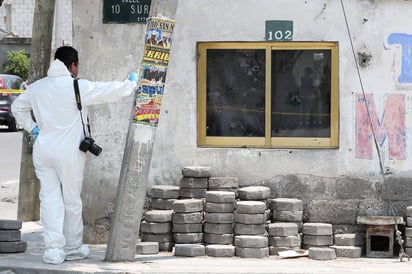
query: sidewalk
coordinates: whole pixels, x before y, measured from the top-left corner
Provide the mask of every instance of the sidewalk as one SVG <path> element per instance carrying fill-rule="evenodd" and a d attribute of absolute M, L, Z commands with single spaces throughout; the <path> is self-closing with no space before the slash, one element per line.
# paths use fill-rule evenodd
<path fill-rule="evenodd" d="M 60 265 L 51 265 L 42 263 L 42 255 L 44 248 L 42 240 L 42 226 L 37 222 L 24 222 L 22 230 L 22 239 L 28 242 L 28 247 L 25 253 L 9 254 L 0 254 L 0 274 L 18 274 L 87 273 L 148 273 L 152 274 L 159 273 L 197 273 L 228 273 L 232 274 L 252 273 L 257 274 L 266 273 L 270 274 L 281 273 L 379 273 L 412 273 L 412 262 L 405 261 L 401 263 L 398 258 L 379 259 L 375 258 L 360 258 L 356 259 L 342 258 L 326 261 L 318 261 L 307 258 L 282 259 L 276 256 L 272 256 L 262 259 L 251 259 L 235 257 L 229 258 L 218 258 L 205 256 L 192 258 L 175 256 L 170 252 L 164 252 L 154 255 L 136 255 L 134 262 L 119 262 L 115 263 L 103 262 L 107 245 L 90 245 L 91 253 L 90 257 L 85 260 L 66 262 Z"/>

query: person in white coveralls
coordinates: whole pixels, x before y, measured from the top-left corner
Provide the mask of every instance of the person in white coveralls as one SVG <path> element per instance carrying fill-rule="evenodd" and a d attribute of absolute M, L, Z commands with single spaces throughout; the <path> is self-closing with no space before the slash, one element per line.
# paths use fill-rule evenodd
<path fill-rule="evenodd" d="M 77 50 L 68 46 L 64 46 L 57 49 L 54 59 L 45 77 L 31 84 L 24 93 L 17 97 L 12 106 L 12 112 L 18 124 L 33 135 L 34 140 L 33 151 L 33 161 L 36 175 L 40 181 L 40 216 L 44 231 L 45 250 L 43 256 L 43 262 L 53 264 L 59 264 L 67 260 L 85 259 L 89 253 L 89 248 L 82 243 L 83 233 L 82 208 L 81 194 L 85 161 L 85 153 L 79 149 L 80 143 L 85 139 L 82 121 L 87 124 L 87 112 L 84 106 L 110 102 L 131 94 L 136 89 L 137 79 L 133 79 L 129 76 L 131 80 L 106 82 L 94 82 L 82 79 L 78 80 L 82 108 L 81 115 L 77 105 L 73 82 L 78 76 L 79 63 Z M 31 112 L 34 113 L 34 121 Z"/>

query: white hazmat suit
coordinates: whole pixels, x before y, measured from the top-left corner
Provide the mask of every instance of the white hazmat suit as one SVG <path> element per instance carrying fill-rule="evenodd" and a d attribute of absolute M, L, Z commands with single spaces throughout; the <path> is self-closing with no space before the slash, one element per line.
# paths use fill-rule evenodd
<path fill-rule="evenodd" d="M 43 258 L 43 262 L 56 264 L 61 263 L 65 260 L 77 259 L 76 254 L 84 258 L 88 253 L 87 246 L 82 245 L 83 231 L 81 194 L 85 159 L 85 153 L 79 150 L 79 144 L 84 138 L 80 113 L 77 107 L 73 85 L 73 78 L 64 63 L 56 59 L 51 65 L 45 78 L 39 80 L 30 85 L 27 90 L 16 99 L 12 105 L 12 111 L 17 121 L 26 131 L 31 132 L 36 125 L 41 130 L 33 146 L 33 162 L 36 174 L 40 181 L 40 206 L 41 222 L 44 228 L 44 240 L 46 249 Z M 121 82 L 94 82 L 86 80 L 79 80 L 79 86 L 82 105 L 83 121 L 87 123 L 87 115 L 85 107 L 89 105 L 111 102 L 131 94 L 136 87 L 136 83 L 128 80 Z M 36 121 L 32 120 L 31 111 L 33 111 Z"/>

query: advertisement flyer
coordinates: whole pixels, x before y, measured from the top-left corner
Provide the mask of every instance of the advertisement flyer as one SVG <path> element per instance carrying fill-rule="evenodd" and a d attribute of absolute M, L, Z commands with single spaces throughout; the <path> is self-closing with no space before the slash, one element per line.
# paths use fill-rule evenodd
<path fill-rule="evenodd" d="M 160 109 L 163 96 L 168 64 L 170 53 L 170 47 L 172 43 L 172 37 L 175 21 L 157 18 L 150 18 L 148 21 L 148 25 L 146 35 L 146 39 L 144 51 L 144 55 L 140 70 L 140 78 L 137 97 L 136 96 L 134 123 L 152 126 L 157 126 L 160 116 Z"/>

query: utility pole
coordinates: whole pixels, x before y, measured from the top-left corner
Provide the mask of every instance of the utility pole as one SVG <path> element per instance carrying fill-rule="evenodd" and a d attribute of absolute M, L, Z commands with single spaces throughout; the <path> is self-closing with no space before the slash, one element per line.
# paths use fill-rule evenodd
<path fill-rule="evenodd" d="M 55 0 L 36 0 L 34 9 L 32 35 L 31 48 L 29 75 L 27 82 L 30 84 L 37 80 L 46 76 L 50 64 L 55 4 Z M 32 143 L 27 132 L 23 133 L 22 153 L 20 171 L 19 193 L 18 204 L 18 219 L 22 221 L 35 221 L 40 219 L 39 195 L 40 185 L 34 170 L 32 158 Z"/>
<path fill-rule="evenodd" d="M 133 106 L 126 142 L 117 192 L 114 213 L 111 219 L 111 224 L 105 259 L 112 262 L 119 261 L 131 261 L 135 258 L 136 244 L 143 212 L 144 203 L 146 194 L 153 145 L 155 137 L 156 127 L 131 123 L 135 115 Z M 150 17 L 159 17 L 173 20 L 175 16 L 178 0 L 152 0 L 150 12 Z"/>

